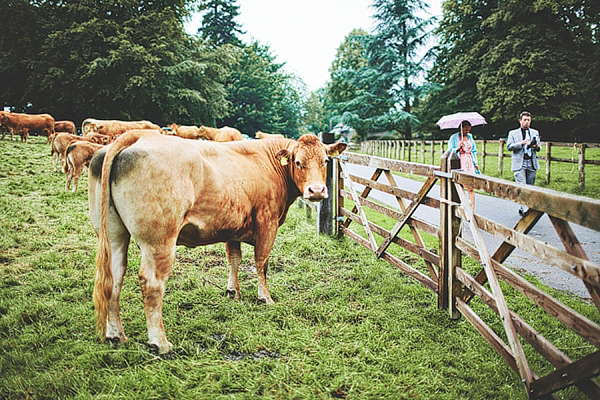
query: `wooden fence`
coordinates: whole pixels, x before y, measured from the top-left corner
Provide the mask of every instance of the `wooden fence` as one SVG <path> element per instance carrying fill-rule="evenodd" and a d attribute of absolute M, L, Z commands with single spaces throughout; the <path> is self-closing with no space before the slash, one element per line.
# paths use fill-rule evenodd
<path fill-rule="evenodd" d="M 437 165 L 435 159 L 439 160 L 447 148 L 447 140 L 432 141 L 416 140 L 373 140 L 362 142 L 361 147 L 362 153 L 400 160 L 419 162 L 425 165 L 427 155 L 431 165 Z M 578 184 L 580 188 L 585 188 L 585 165 L 600 165 L 600 160 L 594 159 L 586 159 L 586 149 L 595 148 L 600 148 L 600 144 L 595 143 L 542 142 L 542 149 L 546 148 L 544 153 L 538 153 L 538 160 L 545 161 L 546 171 L 545 178 L 546 184 L 550 183 L 551 177 L 551 162 L 573 163 L 578 165 Z M 478 156 L 481 169 L 485 173 L 486 157 L 498 157 L 498 176 L 502 176 L 504 165 L 504 158 L 508 158 L 510 163 L 511 152 L 505 153 L 506 140 L 477 140 Z M 552 157 L 552 147 L 572 147 L 574 156 L 570 158 Z M 498 144 L 498 152 L 492 153 L 487 151 L 489 144 Z"/>
<path fill-rule="evenodd" d="M 387 261 L 437 294 L 438 307 L 448 310 L 452 318 L 463 316 L 471 323 L 521 378 L 529 398 L 553 398 L 552 393 L 573 385 L 590 398 L 600 399 L 600 385 L 594 378 L 600 371 L 600 326 L 557 300 L 514 272 L 503 263 L 516 248 L 528 252 L 553 268 L 561 269 L 581 279 L 585 285 L 596 307 L 600 312 L 600 267 L 589 260 L 569 224 L 573 223 L 600 231 L 600 201 L 565 194 L 479 175 L 468 174 L 458 170 L 458 157 L 447 152 L 442 158 L 440 167 L 351 153 L 346 153 L 336 158 L 336 229 L 339 235 L 345 235 L 373 252 L 374 256 Z M 527 321 L 507 306 L 500 281 L 505 283 L 565 325 L 595 348 L 594 352 L 574 360 L 536 330 L 534 321 Z M 526 205 L 529 209 L 513 228 L 472 213 L 464 186 L 471 186 L 498 197 Z M 544 214 L 548 215 L 566 250 L 562 251 L 527 235 Z M 556 369 L 541 378 L 531 370 L 521 340 L 528 343 Z M 425 177 L 426 181 L 416 193 L 397 186 L 392 172 L 409 173 Z M 439 224 L 432 224 L 414 217 L 414 212 L 420 207 L 439 210 Z M 391 218 L 394 227 L 388 230 L 368 220 L 366 210 Z M 382 204 L 368 197 L 378 191 L 393 195 L 398 207 Z M 349 170 L 351 164 L 370 167 L 375 170 L 369 179 L 355 175 Z M 482 232 L 503 240 L 496 250 L 486 248 Z M 423 234 L 438 236 L 439 248 L 434 250 L 425 247 Z M 470 274 L 463 267 L 463 256 L 477 261 L 478 273 Z M 395 254 L 407 250 L 423 262 L 409 264 Z M 473 237 L 473 243 L 461 237 L 459 230 L 465 221 Z M 430 191 L 439 180 L 441 194 L 437 197 L 430 195 Z M 487 307 L 489 315 L 481 316 L 475 310 Z M 345 200 L 353 200 L 353 209 L 345 208 Z M 397 236 L 405 226 L 408 236 Z M 483 305 L 471 307 L 474 298 Z M 365 188 L 358 192 L 357 186 Z M 385 181 L 378 181 L 384 175 Z"/>

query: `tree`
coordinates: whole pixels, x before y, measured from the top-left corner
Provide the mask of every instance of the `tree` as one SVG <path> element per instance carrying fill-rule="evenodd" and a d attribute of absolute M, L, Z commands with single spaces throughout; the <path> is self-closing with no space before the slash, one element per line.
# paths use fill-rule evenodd
<path fill-rule="evenodd" d="M 367 51 L 369 62 L 369 66 L 377 71 L 375 86 L 378 93 L 382 94 L 387 92 L 391 97 L 392 106 L 387 114 L 379 117 L 380 123 L 404 132 L 406 136 L 410 138 L 412 133 L 412 126 L 416 120 L 412 113 L 412 105 L 420 95 L 420 85 L 419 80 L 425 73 L 425 60 L 430 58 L 431 54 L 428 50 L 421 57 L 420 52 L 424 49 L 431 33 L 430 27 L 435 20 L 421 18 L 416 14 L 420 11 L 424 11 L 427 6 L 420 0 L 375 0 L 374 5 L 376 12 L 374 17 L 378 22 L 374 33 L 371 37 Z"/>
<path fill-rule="evenodd" d="M 202 26 L 199 31 L 204 39 L 208 40 L 216 46 L 220 46 L 226 44 L 241 45 L 241 41 L 235 34 L 243 34 L 241 27 L 234 19 L 239 15 L 239 6 L 235 4 L 237 0 L 204 0 L 200 2 L 199 11 L 204 11 L 202 22 Z"/>
<path fill-rule="evenodd" d="M 424 102 L 418 112 L 421 122 L 432 129 L 436 129 L 435 122 L 442 116 L 462 110 L 482 110 L 482 105 L 478 95 L 477 84 L 482 59 L 486 51 L 486 41 L 491 33 L 481 22 L 489 17 L 496 5 L 497 1 L 465 0 L 445 0 L 444 5 L 444 14 L 436 33 L 439 37 L 439 46 L 435 48 L 436 58 L 433 68 L 429 71 L 427 91 Z"/>
<path fill-rule="evenodd" d="M 227 51 L 209 48 L 203 41 L 187 36 L 183 30 L 183 19 L 187 14 L 187 0 L 163 0 L 159 2 L 137 2 L 94 0 L 35 1 L 15 0 L 1 5 L 0 22 L 16 29 L 15 37 L 0 35 L 0 97 L 4 102 L 22 109 L 32 103 L 31 112 L 49 112 L 58 119 L 69 119 L 80 121 L 87 117 L 129 119 L 149 119 L 156 123 L 181 122 L 179 118 L 195 123 L 214 121 L 227 113 L 228 106 L 223 85 L 228 73 L 226 66 L 230 64 L 231 56 Z M 12 26 L 9 15 L 19 16 L 19 25 Z"/>
<path fill-rule="evenodd" d="M 282 133 L 289 137 L 297 137 L 299 128 L 302 104 L 299 94 L 300 90 L 294 83 L 296 79 L 282 71 L 283 64 L 275 62 L 275 58 L 268 47 L 261 45 L 257 41 L 249 45 L 237 48 L 236 63 L 226 85 L 227 99 L 232 105 L 230 115 L 219 119 L 218 124 L 232 126 L 252 136 L 259 130 L 272 133 Z"/>
<path fill-rule="evenodd" d="M 318 93 L 315 91 L 310 93 L 308 98 L 306 101 L 304 115 L 302 121 L 307 130 L 311 132 L 317 132 L 329 131 L 330 127 L 328 126 L 326 114 L 323 102 Z"/>
<path fill-rule="evenodd" d="M 525 3 L 516 0 L 504 1 L 472 0 L 447 0 L 444 4 L 444 17 L 437 32 L 441 38 L 441 49 L 429 79 L 431 83 L 439 85 L 441 89 L 427 98 L 423 110 L 428 110 L 423 118 L 430 122 L 447 113 L 463 110 L 481 110 L 500 132 L 515 124 L 520 112 L 525 109 L 533 113 L 535 126 L 542 129 L 544 139 L 567 138 L 564 133 L 582 138 L 597 130 L 600 124 L 594 116 L 600 109 L 600 74 L 594 73 L 599 65 L 598 16 L 599 5 L 583 0 L 541 0 Z"/>

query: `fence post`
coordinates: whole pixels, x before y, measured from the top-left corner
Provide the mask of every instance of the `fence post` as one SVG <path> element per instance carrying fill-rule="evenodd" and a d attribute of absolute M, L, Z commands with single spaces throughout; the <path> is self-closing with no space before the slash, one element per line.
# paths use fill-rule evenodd
<path fill-rule="evenodd" d="M 498 173 L 499 177 L 502 177 L 503 173 L 503 165 L 504 149 L 505 142 L 501 139 L 499 140 L 498 155 Z"/>
<path fill-rule="evenodd" d="M 333 196 L 329 196 L 318 203 L 317 210 L 318 217 L 317 218 L 317 233 L 332 235 L 333 231 L 333 220 L 332 211 L 333 203 Z M 326 186 L 329 193 L 332 193 L 332 185 L 333 163 L 329 162 L 327 166 Z M 334 143 L 334 135 L 329 133 L 322 132 L 319 133 L 319 137 L 324 144 L 330 144 Z"/>
<path fill-rule="evenodd" d="M 578 146 L 578 167 L 579 173 L 578 184 L 579 188 L 583 189 L 585 186 L 585 173 L 584 169 L 585 163 L 585 147 L 586 147 L 585 143 L 580 143 L 576 146 Z"/>
<path fill-rule="evenodd" d="M 485 167 L 486 149 L 486 141 L 484 138 L 482 141 L 482 146 L 481 165 L 481 172 L 484 173 L 485 173 Z"/>
<path fill-rule="evenodd" d="M 438 277 L 438 307 L 444 309 L 448 309 L 451 317 L 455 319 L 460 317 L 460 313 L 456 310 L 454 298 L 460 294 L 460 287 L 454 273 L 456 267 L 460 267 L 462 263 L 462 255 L 459 249 L 455 245 L 455 238 L 458 236 L 460 227 L 460 219 L 454 216 L 454 212 L 455 206 L 450 203 L 459 203 L 458 194 L 452 182 L 451 174 L 453 169 L 460 169 L 460 158 L 453 152 L 447 151 L 442 155 L 441 162 L 441 170 L 448 175 L 441 177 L 440 190 L 440 200 L 439 247 L 439 255 L 440 265 Z"/>
<path fill-rule="evenodd" d="M 336 195 L 336 211 L 335 216 L 336 232 L 338 240 L 343 236 L 342 227 L 343 225 L 342 210 L 344 207 L 344 198 L 341 193 L 342 189 L 344 189 L 344 180 L 341 172 L 340 159 L 338 158 L 334 158 L 335 162 L 334 175 L 335 173 L 336 183 L 335 189 Z"/>
<path fill-rule="evenodd" d="M 432 140 L 431 143 L 431 160 L 430 164 L 433 165 L 435 165 L 435 140 Z"/>
<path fill-rule="evenodd" d="M 402 140 L 402 156 L 401 160 L 405 161 L 405 140 Z"/>
<path fill-rule="evenodd" d="M 546 146 L 546 170 L 545 183 L 548 184 L 550 183 L 551 175 L 551 149 L 552 143 L 547 141 Z"/>

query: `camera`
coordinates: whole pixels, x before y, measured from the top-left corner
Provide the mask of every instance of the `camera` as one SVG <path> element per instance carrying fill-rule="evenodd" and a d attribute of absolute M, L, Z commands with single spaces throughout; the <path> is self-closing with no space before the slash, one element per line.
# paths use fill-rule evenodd
<path fill-rule="evenodd" d="M 530 148 L 537 147 L 537 137 L 533 137 L 531 140 L 531 141 L 527 147 Z"/>

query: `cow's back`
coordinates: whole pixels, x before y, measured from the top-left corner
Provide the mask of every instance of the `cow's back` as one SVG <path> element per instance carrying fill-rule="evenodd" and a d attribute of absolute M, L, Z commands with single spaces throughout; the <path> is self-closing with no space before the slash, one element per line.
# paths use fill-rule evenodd
<path fill-rule="evenodd" d="M 172 229 L 180 234 L 178 242 L 191 247 L 230 240 L 253 242 L 253 228 L 256 216 L 255 211 L 261 208 L 262 218 L 274 218 L 279 221 L 287 199 L 286 195 L 288 188 L 282 175 L 275 172 L 272 148 L 257 141 L 222 143 L 207 141 L 191 141 L 181 138 L 156 134 L 140 138 L 136 143 L 120 152 L 114 159 L 110 177 L 111 197 L 119 215 L 134 238 L 148 242 L 160 237 L 164 239 Z M 89 174 L 89 197 L 92 220 L 99 220 L 102 161 L 110 145 L 96 153 L 90 165 Z M 158 232 L 151 226 L 161 226 L 162 231 Z M 145 215 L 144 221 L 140 223 L 139 215 Z"/>

